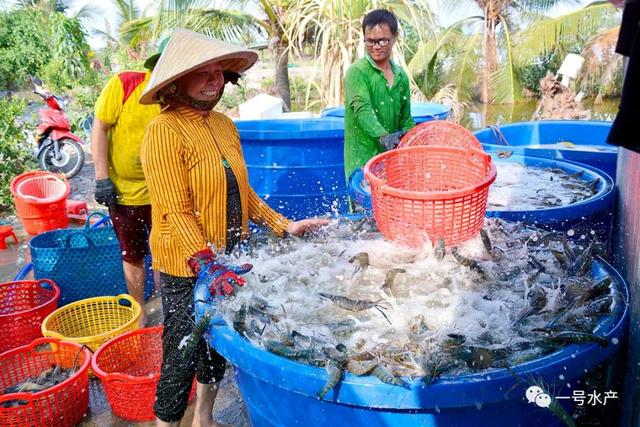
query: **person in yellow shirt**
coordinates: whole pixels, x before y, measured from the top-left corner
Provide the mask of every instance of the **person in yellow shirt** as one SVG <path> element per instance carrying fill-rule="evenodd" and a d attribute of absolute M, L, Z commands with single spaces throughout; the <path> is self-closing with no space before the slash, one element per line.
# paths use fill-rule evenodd
<path fill-rule="evenodd" d="M 145 279 L 144 258 L 148 251 L 148 237 L 151 226 L 151 210 L 149 196 L 139 153 L 146 125 L 161 112 L 158 105 L 141 105 L 139 100 L 151 75 L 150 71 L 125 71 L 112 76 L 107 82 L 96 103 L 91 139 L 96 181 L 94 197 L 98 203 L 108 206 L 111 219 L 122 250 L 123 269 L 128 291 L 139 304 L 144 308 L 144 289 Z M 143 311 L 140 322 L 144 326 L 146 319 Z"/>
<path fill-rule="evenodd" d="M 198 380 L 193 426 L 214 426 L 211 415 L 219 384 L 225 370 L 225 360 L 200 338 L 195 343 L 195 351 L 185 358 L 180 349 L 185 338 L 193 332 L 194 288 L 203 286 L 222 296 L 234 292 L 230 282 L 216 282 L 208 272 L 225 269 L 224 278 L 237 277 L 234 283 L 243 284 L 232 269 L 216 262 L 215 251 L 229 251 L 248 235 L 248 220 L 264 225 L 280 236 L 288 234 L 299 235 L 327 224 L 329 220 L 311 219 L 293 222 L 271 209 L 249 185 L 248 174 L 235 124 L 226 116 L 212 110 L 219 100 L 228 73 L 241 74 L 257 61 L 257 53 L 186 30 L 175 30 L 172 35 L 140 99 L 141 104 L 161 104 L 164 110 L 147 127 L 141 150 L 142 165 L 149 189 L 153 224 L 150 241 L 154 269 L 159 270 L 164 321 L 162 366 L 154 407 L 158 426 L 178 426 L 185 410 L 194 374 Z"/>

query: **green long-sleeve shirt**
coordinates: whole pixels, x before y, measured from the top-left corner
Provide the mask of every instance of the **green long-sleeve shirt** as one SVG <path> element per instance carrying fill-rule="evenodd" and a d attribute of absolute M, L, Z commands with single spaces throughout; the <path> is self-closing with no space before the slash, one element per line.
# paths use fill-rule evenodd
<path fill-rule="evenodd" d="M 363 167 L 370 158 L 386 150 L 379 142 L 379 137 L 398 131 L 406 131 L 415 126 L 410 110 L 410 93 L 409 80 L 405 72 L 392 61 L 391 65 L 394 75 L 393 85 L 389 87 L 383 72 L 367 54 L 348 69 L 345 80 L 345 142 L 344 147 L 345 171 L 347 179 L 355 169 Z"/>

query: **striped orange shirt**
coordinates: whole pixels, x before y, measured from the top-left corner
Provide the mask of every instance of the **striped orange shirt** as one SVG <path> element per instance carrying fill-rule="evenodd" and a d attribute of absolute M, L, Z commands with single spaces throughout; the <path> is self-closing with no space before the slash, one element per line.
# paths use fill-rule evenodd
<path fill-rule="evenodd" d="M 213 111 L 204 116 L 190 108 L 182 106 L 162 113 L 151 122 L 146 130 L 141 149 L 141 160 L 149 191 L 152 209 L 152 229 L 150 237 L 150 244 L 153 260 L 153 268 L 167 274 L 182 277 L 192 277 L 193 273 L 187 265 L 187 258 L 210 245 L 215 250 L 221 250 L 226 244 L 226 223 L 227 186 L 223 158 L 228 162 L 237 179 L 242 207 L 242 224 L 244 235 L 248 235 L 248 220 L 267 226 L 279 235 L 283 236 L 290 221 L 266 205 L 249 185 L 247 168 L 243 156 L 236 127 L 232 121 L 223 114 Z"/>

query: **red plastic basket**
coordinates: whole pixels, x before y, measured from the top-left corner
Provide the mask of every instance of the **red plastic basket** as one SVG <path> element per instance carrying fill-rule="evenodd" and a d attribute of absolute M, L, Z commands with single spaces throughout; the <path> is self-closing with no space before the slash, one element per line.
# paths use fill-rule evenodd
<path fill-rule="evenodd" d="M 53 281 L 44 279 L 31 281 L 19 281 L 0 283 L 0 353 L 21 346 L 31 343 L 35 339 L 42 337 L 41 326 L 44 319 L 57 308 L 58 301 L 60 297 L 60 290 Z"/>
<path fill-rule="evenodd" d="M 434 120 L 419 124 L 408 131 L 402 138 L 399 147 L 406 147 L 420 145 L 428 145 L 449 146 L 465 148 L 474 148 L 484 152 L 481 142 L 472 133 L 465 128 L 453 122 L 442 120 Z"/>
<path fill-rule="evenodd" d="M 110 340 L 101 346 L 93 356 L 91 363 L 93 372 L 102 382 L 106 396 L 114 413 L 124 419 L 134 421 L 147 421 L 155 419 L 153 408 L 157 384 L 159 379 L 162 357 L 162 326 L 140 329 L 126 333 Z M 193 387 L 190 396 L 191 400 L 195 393 L 195 387 Z"/>
<path fill-rule="evenodd" d="M 0 425 L 4 427 L 43 426 L 60 427 L 73 426 L 80 422 L 88 409 L 89 397 L 88 372 L 91 356 L 89 350 L 78 345 L 49 338 L 41 338 L 28 345 L 17 348 L 0 355 L 0 390 L 3 390 L 28 378 L 36 376 L 54 364 L 67 368 L 73 367 L 77 357 L 77 371 L 63 382 L 48 389 L 34 393 L 12 393 L 0 395 Z M 17 400 L 22 404 L 14 407 L 4 407 L 3 402 Z"/>
<path fill-rule="evenodd" d="M 365 165 L 364 173 L 371 186 L 371 193 L 374 218 L 379 229 L 386 238 L 411 246 L 419 246 L 429 238 L 434 244 L 441 236 L 447 245 L 453 245 L 473 237 L 482 227 L 487 205 L 489 186 L 495 181 L 496 169 L 490 156 L 476 149 L 441 146 L 414 146 L 387 151 L 374 157 Z"/>
<path fill-rule="evenodd" d="M 70 189 L 68 181 L 63 177 L 48 172 L 38 171 L 33 171 L 19 175 L 11 181 L 11 190 L 17 214 L 28 234 L 35 235 L 46 231 L 68 227 L 69 221 L 66 210 L 66 202 Z"/>

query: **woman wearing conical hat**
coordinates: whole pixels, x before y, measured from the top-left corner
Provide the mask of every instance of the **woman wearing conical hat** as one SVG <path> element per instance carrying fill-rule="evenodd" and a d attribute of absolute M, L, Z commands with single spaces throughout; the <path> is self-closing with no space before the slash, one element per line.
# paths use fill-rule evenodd
<path fill-rule="evenodd" d="M 226 75 L 244 72 L 257 61 L 257 53 L 186 30 L 176 30 L 163 51 L 140 100 L 142 104 L 160 103 L 163 111 L 147 128 L 141 151 L 142 163 L 150 194 L 153 224 L 150 241 L 154 269 L 159 271 L 164 319 L 162 368 L 154 408 L 158 425 L 179 425 L 185 410 L 194 374 L 197 380 L 197 393 L 193 426 L 216 426 L 211 415 L 219 383 L 224 373 L 225 360 L 200 339 L 188 360 L 183 359 L 182 345 L 193 330 L 194 287 L 204 282 L 213 292 L 224 296 L 233 292 L 232 282 L 240 286 L 244 281 L 235 274 L 241 271 L 216 263 L 214 252 L 229 250 L 248 234 L 248 220 L 265 225 L 281 237 L 287 234 L 298 235 L 326 224 L 328 220 L 312 219 L 293 222 L 273 210 L 259 198 L 250 185 L 236 127 L 228 117 L 212 110 L 222 95 Z"/>

